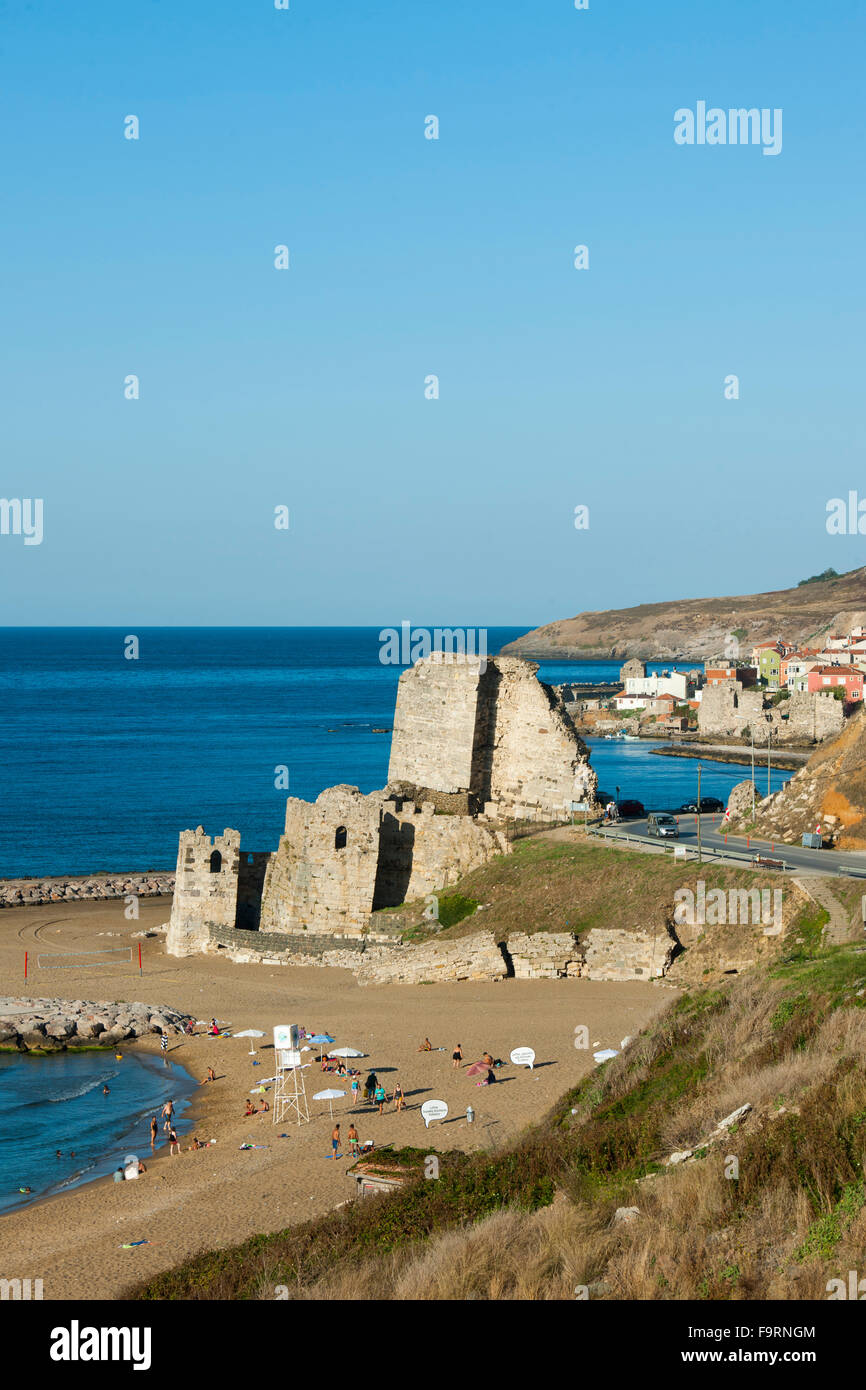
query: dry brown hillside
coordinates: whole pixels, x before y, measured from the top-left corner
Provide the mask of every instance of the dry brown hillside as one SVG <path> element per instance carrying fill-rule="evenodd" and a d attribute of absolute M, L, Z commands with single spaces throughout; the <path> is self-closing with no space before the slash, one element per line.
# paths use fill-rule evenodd
<path fill-rule="evenodd" d="M 794 642 L 818 645 L 828 632 L 866 622 L 866 567 L 836 577 L 778 591 L 734 597 L 689 599 L 643 605 L 625 609 L 583 613 L 538 628 L 502 649 L 504 653 L 534 659 L 593 659 L 638 657 L 644 659 L 707 659 L 723 654 L 729 634 L 737 635 L 742 653 L 749 653 L 755 643 L 783 635 Z"/>
<path fill-rule="evenodd" d="M 813 831 L 820 823 L 827 837 L 841 849 L 866 850 L 866 711 L 860 711 L 848 723 L 839 737 L 818 749 L 799 772 L 777 793 L 759 804 L 755 826 L 755 834 L 783 843 L 797 843 L 804 832 Z M 736 829 L 746 828 L 744 823 L 734 823 Z"/>

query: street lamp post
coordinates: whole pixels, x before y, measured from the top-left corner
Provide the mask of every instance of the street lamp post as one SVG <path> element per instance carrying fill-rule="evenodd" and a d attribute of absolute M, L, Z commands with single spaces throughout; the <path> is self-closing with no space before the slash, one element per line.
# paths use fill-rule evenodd
<path fill-rule="evenodd" d="M 751 771 L 752 793 L 752 823 L 755 819 L 755 758 L 754 735 L 754 730 L 750 728 L 751 744 Z"/>

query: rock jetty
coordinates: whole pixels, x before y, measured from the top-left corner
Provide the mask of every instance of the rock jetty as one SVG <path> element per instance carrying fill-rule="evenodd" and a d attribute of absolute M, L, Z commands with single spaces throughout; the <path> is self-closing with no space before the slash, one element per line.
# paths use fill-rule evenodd
<path fill-rule="evenodd" d="M 170 1035 L 182 1033 L 189 1017 L 170 1008 L 134 1003 L 97 1002 L 93 1001 L 0 997 L 0 1050 L 39 1051 L 55 1051 L 75 1047 L 110 1046 L 154 1033 Z"/>
<path fill-rule="evenodd" d="M 176 875 L 172 872 L 155 872 L 144 874 L 129 874 L 74 876 L 34 879 L 16 879 L 0 880 L 0 909 L 72 901 L 90 901 L 121 898 L 128 896 L 149 897 L 173 894 Z"/>

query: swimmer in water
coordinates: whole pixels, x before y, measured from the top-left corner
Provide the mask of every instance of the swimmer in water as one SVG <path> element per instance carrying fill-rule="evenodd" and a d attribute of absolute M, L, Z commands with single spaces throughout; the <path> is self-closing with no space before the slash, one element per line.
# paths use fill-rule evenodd
<path fill-rule="evenodd" d="M 103 1085 L 103 1095 L 106 1095 L 111 1094 L 107 1085 Z"/>

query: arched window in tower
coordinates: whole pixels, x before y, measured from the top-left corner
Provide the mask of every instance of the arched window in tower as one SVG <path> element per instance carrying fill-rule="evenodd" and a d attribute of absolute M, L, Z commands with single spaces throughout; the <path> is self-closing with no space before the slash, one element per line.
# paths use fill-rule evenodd
<path fill-rule="evenodd" d="M 336 831 L 335 836 L 335 850 L 340 850 L 345 848 L 347 843 L 347 830 L 345 826 L 339 826 Z"/>
<path fill-rule="evenodd" d="M 214 850 L 210 857 L 210 872 L 214 874 L 221 872 L 222 862 L 222 858 L 221 854 L 218 850 Z"/>

